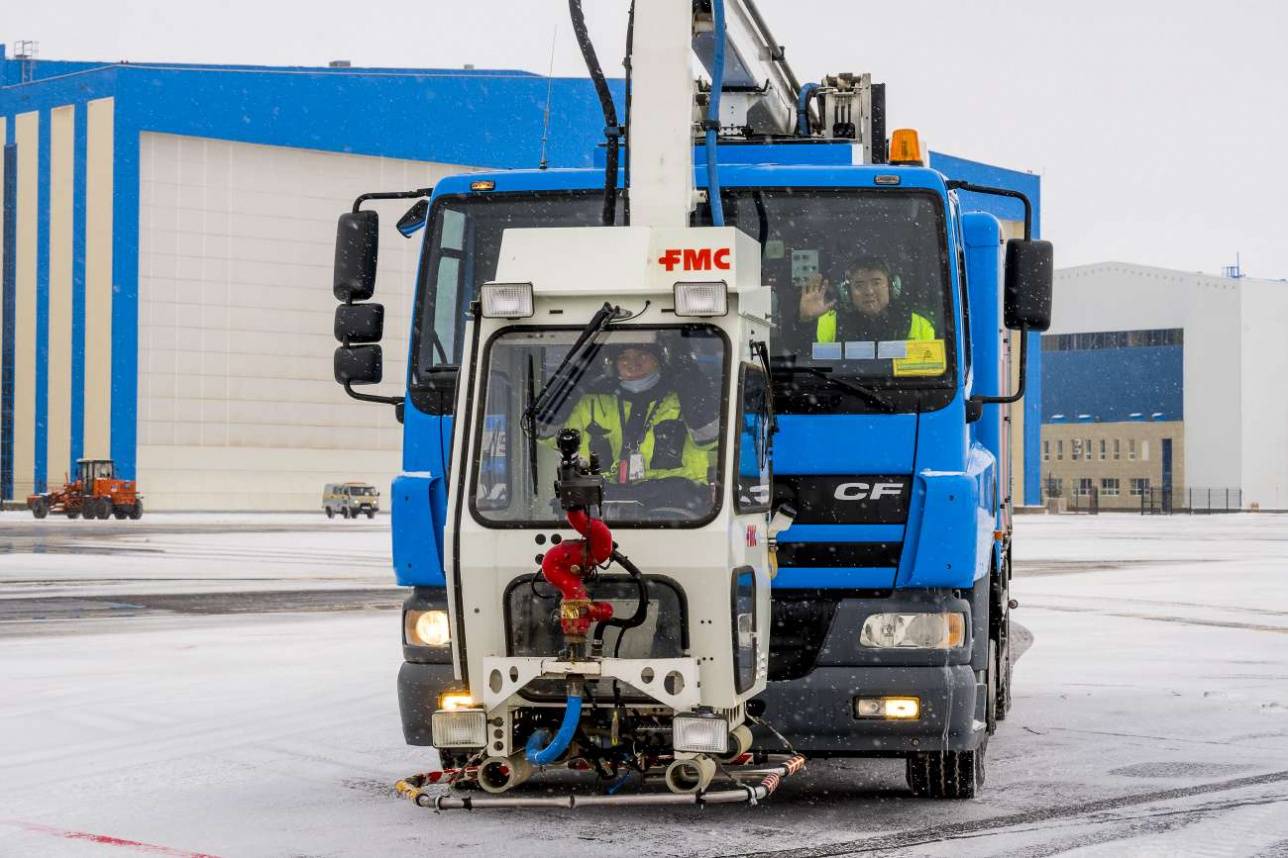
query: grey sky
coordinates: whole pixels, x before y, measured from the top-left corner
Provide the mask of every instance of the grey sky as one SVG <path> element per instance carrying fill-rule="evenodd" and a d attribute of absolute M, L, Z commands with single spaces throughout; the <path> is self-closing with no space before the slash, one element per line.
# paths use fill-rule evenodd
<path fill-rule="evenodd" d="M 1288 32 L 1288 5 L 1274 0 L 1239 0 L 1222 4 L 1136 0 L 1075 2 L 788 0 L 760 0 L 760 5 L 802 80 L 837 71 L 869 71 L 887 83 L 892 127 L 915 126 L 934 149 L 1042 174 L 1045 236 L 1056 242 L 1059 266 L 1113 259 L 1190 270 L 1217 271 L 1241 252 L 1246 274 L 1288 278 L 1288 171 L 1279 163 L 1288 133 L 1288 66 L 1281 43 Z M 568 24 L 565 0 L 469 0 L 465 2 L 217 2 L 194 4 L 67 0 L 45 4 L 9 3 L 0 22 L 0 40 L 36 39 L 46 58 L 313 65 L 341 57 L 357 65 L 518 67 L 545 73 L 555 35 L 555 74 L 584 75 Z M 584 0 L 592 32 L 608 73 L 619 75 L 627 0 Z"/>

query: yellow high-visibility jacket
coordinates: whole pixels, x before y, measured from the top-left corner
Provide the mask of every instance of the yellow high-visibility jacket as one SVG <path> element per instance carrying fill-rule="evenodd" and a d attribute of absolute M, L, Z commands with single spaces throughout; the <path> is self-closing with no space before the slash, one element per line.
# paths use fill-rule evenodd
<path fill-rule="evenodd" d="M 704 484 L 708 481 L 708 467 L 715 442 L 703 445 L 695 442 L 682 419 L 679 398 L 673 390 L 661 399 L 643 407 L 650 409 L 638 451 L 643 457 L 645 467 L 642 481 L 679 476 Z M 592 449 L 601 450 L 601 468 L 610 482 L 616 481 L 623 455 L 623 430 L 617 394 L 606 393 L 583 395 L 564 423 L 564 427 L 581 431 L 581 457 L 588 458 Z M 596 437 L 606 440 L 613 461 L 602 461 L 602 443 L 591 446 Z M 631 400 L 626 399 L 621 402 L 628 420 L 632 410 Z"/>
<path fill-rule="evenodd" d="M 837 338 L 838 316 L 837 312 L 834 308 L 818 318 L 816 329 L 816 343 L 828 343 L 835 342 Z M 911 311 L 909 328 L 906 340 L 932 340 L 936 338 L 935 328 L 928 318 Z"/>

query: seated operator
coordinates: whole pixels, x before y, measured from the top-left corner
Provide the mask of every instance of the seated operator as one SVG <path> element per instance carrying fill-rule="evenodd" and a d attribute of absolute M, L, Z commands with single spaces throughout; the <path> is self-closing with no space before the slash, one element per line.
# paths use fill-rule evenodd
<path fill-rule="evenodd" d="M 886 262 L 874 257 L 858 259 L 847 271 L 847 279 L 839 287 L 846 291 L 839 297 L 833 294 L 829 283 L 815 272 L 802 288 L 799 304 L 799 316 L 802 326 L 816 319 L 812 341 L 819 343 L 854 341 L 935 340 L 935 328 L 928 318 L 908 308 L 892 295 L 892 284 L 895 280 Z"/>
<path fill-rule="evenodd" d="M 711 507 L 709 471 L 719 432 L 719 397 L 708 379 L 690 361 L 676 360 L 664 367 L 664 351 L 658 343 L 639 343 L 609 349 L 612 372 L 611 385 L 602 392 L 586 392 L 574 405 L 561 426 L 582 432 L 582 457 L 595 453 L 605 476 L 605 499 L 638 501 L 647 509 L 682 509 L 699 516 Z"/>

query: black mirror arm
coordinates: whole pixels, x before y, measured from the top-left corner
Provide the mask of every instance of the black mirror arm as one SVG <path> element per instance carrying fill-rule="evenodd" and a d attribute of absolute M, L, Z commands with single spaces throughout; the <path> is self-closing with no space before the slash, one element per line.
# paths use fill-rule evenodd
<path fill-rule="evenodd" d="M 399 407 L 404 403 L 406 397 L 400 396 L 386 396 L 367 394 L 356 391 L 352 388 L 352 382 L 345 382 L 343 385 L 345 392 L 353 399 L 366 402 L 372 402 L 384 404 L 389 404 Z"/>
<path fill-rule="evenodd" d="M 358 212 L 365 201 L 376 199 L 402 199 L 427 198 L 432 195 L 433 187 L 397 192 L 378 192 L 364 193 L 356 198 L 352 207 L 353 212 Z"/>
<path fill-rule="evenodd" d="M 1021 328 L 1019 340 L 1020 359 L 1017 388 L 1015 392 L 1009 395 L 994 396 L 988 395 L 978 395 L 970 397 L 966 404 L 968 422 L 974 422 L 982 416 L 983 406 L 987 404 L 1012 404 L 1021 400 L 1025 394 L 1027 361 L 1027 330 Z"/>
<path fill-rule="evenodd" d="M 1032 240 L 1032 204 L 1028 197 L 1021 192 L 1010 189 L 979 185 L 960 180 L 947 180 L 946 186 L 948 190 L 963 190 L 969 192 L 1012 198 L 1020 200 L 1024 209 L 1024 237 L 1025 241 Z"/>

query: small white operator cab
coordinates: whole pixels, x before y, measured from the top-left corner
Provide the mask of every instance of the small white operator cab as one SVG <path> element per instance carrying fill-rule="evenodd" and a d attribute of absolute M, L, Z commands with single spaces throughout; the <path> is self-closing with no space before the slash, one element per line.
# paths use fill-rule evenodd
<path fill-rule="evenodd" d="M 769 290 L 761 284 L 758 243 L 734 228 L 513 229 L 504 233 L 496 281 L 483 286 L 469 323 L 457 403 L 445 551 L 453 651 L 460 693 L 445 695 L 433 720 L 433 743 L 451 759 L 479 764 L 479 785 L 500 793 L 525 780 L 538 767 L 578 757 L 614 767 L 663 766 L 672 792 L 706 791 L 719 760 L 734 760 L 751 746 L 745 704 L 766 686 L 770 621 L 769 456 L 773 419 L 767 365 Z"/>

